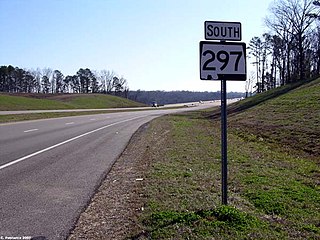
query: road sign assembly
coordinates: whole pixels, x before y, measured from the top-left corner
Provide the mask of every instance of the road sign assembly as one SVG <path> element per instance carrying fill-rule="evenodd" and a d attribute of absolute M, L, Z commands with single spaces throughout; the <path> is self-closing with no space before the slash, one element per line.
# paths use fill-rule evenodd
<path fill-rule="evenodd" d="M 226 42 L 226 40 L 237 41 L 241 41 L 241 23 L 236 22 L 205 21 L 205 40 L 220 40 L 220 42 L 216 41 L 200 41 L 200 80 L 221 80 L 221 180 L 222 204 L 227 205 L 227 177 L 228 173 L 227 162 L 227 100 L 226 81 L 231 80 L 246 81 L 246 44 L 242 42 Z"/>

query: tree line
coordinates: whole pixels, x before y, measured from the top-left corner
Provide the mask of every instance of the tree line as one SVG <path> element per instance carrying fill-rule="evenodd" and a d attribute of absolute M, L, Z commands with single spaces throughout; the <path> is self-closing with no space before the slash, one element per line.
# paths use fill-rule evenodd
<path fill-rule="evenodd" d="M 172 104 L 177 103 L 184 103 L 191 102 L 206 101 L 219 100 L 221 99 L 221 95 L 220 91 L 214 92 L 208 92 L 180 91 L 148 91 L 139 90 L 135 91 L 130 91 L 127 97 L 131 100 L 147 104 L 148 105 L 155 101 L 160 105 Z M 244 97 L 244 93 L 236 92 L 227 92 L 227 98 L 240 98 Z"/>
<path fill-rule="evenodd" d="M 58 70 L 53 70 L 50 68 L 31 70 L 27 70 L 9 65 L 9 66 L 0 66 L 0 92 L 17 93 L 42 93 L 46 94 L 51 93 L 100 93 L 113 94 L 118 96 L 127 97 L 129 90 L 127 79 L 120 77 L 112 71 L 106 70 L 96 71 L 92 71 L 88 68 L 80 68 L 75 75 L 70 75 L 64 76 L 62 72 Z"/>
<path fill-rule="evenodd" d="M 251 86 L 254 78 L 255 80 L 255 90 L 259 93 L 276 87 L 285 85 L 294 82 L 307 79 L 314 78 L 320 75 L 320 1 L 300 0 L 278 0 L 270 7 L 270 14 L 265 19 L 265 23 L 270 32 L 265 33 L 260 37 L 253 37 L 249 44 L 249 62 L 255 66 L 255 74 L 251 74 L 247 80 L 246 89 L 247 94 Z"/>

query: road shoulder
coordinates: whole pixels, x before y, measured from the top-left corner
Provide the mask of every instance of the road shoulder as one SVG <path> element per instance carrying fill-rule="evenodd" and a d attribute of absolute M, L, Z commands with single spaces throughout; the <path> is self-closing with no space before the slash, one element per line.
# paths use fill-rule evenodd
<path fill-rule="evenodd" d="M 145 197 L 143 193 L 145 176 L 152 157 L 150 154 L 156 152 L 159 141 L 166 133 L 160 132 L 160 127 L 153 122 L 144 125 L 134 134 L 125 150 L 116 162 L 99 187 L 85 210 L 81 214 L 77 222 L 68 239 L 70 240 L 81 239 L 123 239 L 129 236 L 132 236 L 142 231 L 141 227 L 138 220 L 139 213 L 144 210 L 143 207 L 145 203 Z"/>

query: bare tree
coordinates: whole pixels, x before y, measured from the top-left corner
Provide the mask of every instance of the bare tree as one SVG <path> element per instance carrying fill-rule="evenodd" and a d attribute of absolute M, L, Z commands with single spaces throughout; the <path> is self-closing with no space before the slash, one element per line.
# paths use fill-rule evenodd
<path fill-rule="evenodd" d="M 316 31 L 314 33 L 311 40 L 313 47 L 312 47 L 314 52 L 313 57 L 314 57 L 313 62 L 314 62 L 313 67 L 314 74 L 315 76 L 319 76 L 320 74 L 320 26 L 318 26 Z"/>
<path fill-rule="evenodd" d="M 123 85 L 123 97 L 128 99 L 129 93 L 129 88 L 127 80 L 126 79 Z"/>
<path fill-rule="evenodd" d="M 35 70 L 33 70 L 33 69 L 28 72 L 30 72 L 34 79 L 34 92 L 39 93 L 41 92 L 41 80 L 42 74 L 40 69 L 38 68 Z"/>
<path fill-rule="evenodd" d="M 51 78 L 52 79 L 53 70 L 50 68 L 44 68 L 42 71 L 42 87 L 46 89 L 43 89 L 43 92 L 46 93 L 50 93 L 50 90 L 52 94 L 53 91 L 52 82 Z"/>
<path fill-rule="evenodd" d="M 272 15 L 266 19 L 266 23 L 270 28 L 274 30 L 276 34 L 282 38 L 286 42 L 287 74 L 287 82 L 289 82 L 291 78 L 291 67 L 292 56 L 291 52 L 293 49 L 296 50 L 293 55 L 297 57 L 298 69 L 294 69 L 297 73 L 299 79 L 301 80 L 305 78 L 305 67 L 304 60 L 305 62 L 306 37 L 314 20 L 316 20 L 309 15 L 317 14 L 317 10 L 315 5 L 309 0 L 278 0 L 271 8 Z"/>
<path fill-rule="evenodd" d="M 255 74 L 253 70 L 250 74 L 249 78 L 247 78 L 245 85 L 245 89 L 246 93 L 245 94 L 245 98 L 249 97 L 249 92 L 251 96 L 252 93 L 253 81 Z"/>
<path fill-rule="evenodd" d="M 293 33 L 293 27 L 291 22 L 288 22 L 287 18 L 289 17 L 287 14 L 286 8 L 281 0 L 277 2 L 278 4 L 273 5 L 271 9 L 271 16 L 266 17 L 266 24 L 271 30 L 275 34 L 273 38 L 273 42 L 274 50 L 276 53 L 277 58 L 276 59 L 280 74 L 280 84 L 283 85 L 291 81 L 291 77 L 290 58 L 291 52 L 293 48 L 292 44 L 293 40 L 292 31 Z"/>
<path fill-rule="evenodd" d="M 309 14 L 310 17 L 320 20 L 320 16 L 319 12 L 320 11 Z M 320 7 L 320 1 L 319 0 L 317 1 L 313 1 L 314 6 L 319 7 Z"/>
<path fill-rule="evenodd" d="M 115 72 L 107 70 L 102 70 L 97 74 L 99 81 L 100 79 L 101 84 L 102 92 L 109 94 L 111 94 L 114 88 L 113 82 L 113 78 L 116 76 Z"/>
<path fill-rule="evenodd" d="M 114 94 L 117 96 L 121 96 L 123 92 L 124 93 L 127 94 L 129 90 L 127 83 L 127 80 L 124 78 L 123 77 L 119 78 L 115 76 L 113 79 L 113 83 L 112 84 L 114 87 Z"/>
<path fill-rule="evenodd" d="M 250 41 L 249 46 L 248 48 L 250 49 L 249 54 L 253 56 L 255 60 L 251 63 L 256 66 L 256 81 L 257 91 L 258 93 L 262 92 L 261 85 L 261 67 L 262 49 L 262 42 L 260 38 L 258 37 L 253 37 Z"/>
<path fill-rule="evenodd" d="M 261 67 L 262 65 L 261 75 L 262 91 L 269 89 L 270 83 L 270 74 L 268 71 L 268 66 L 269 66 L 267 57 L 272 53 L 272 37 L 270 34 L 266 33 L 264 33 L 262 37 L 263 37 L 262 46 Z M 268 76 L 267 78 L 265 77 Z"/>

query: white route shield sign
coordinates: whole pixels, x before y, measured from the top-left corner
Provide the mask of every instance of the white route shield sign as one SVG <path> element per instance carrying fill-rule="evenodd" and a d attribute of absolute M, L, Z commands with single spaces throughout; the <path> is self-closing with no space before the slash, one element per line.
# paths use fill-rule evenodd
<path fill-rule="evenodd" d="M 200 41 L 200 80 L 229 80 L 246 81 L 246 44 L 242 42 L 222 42 L 204 41 Z"/>

